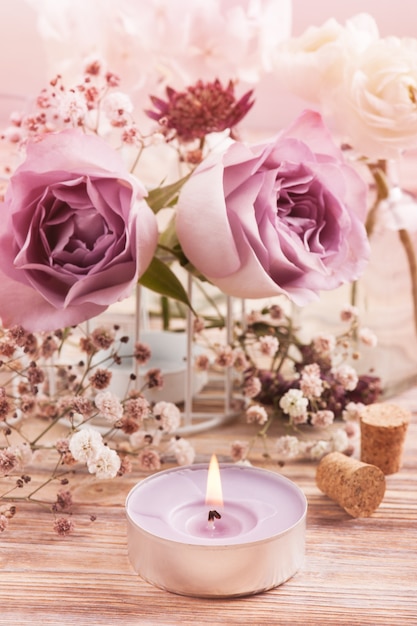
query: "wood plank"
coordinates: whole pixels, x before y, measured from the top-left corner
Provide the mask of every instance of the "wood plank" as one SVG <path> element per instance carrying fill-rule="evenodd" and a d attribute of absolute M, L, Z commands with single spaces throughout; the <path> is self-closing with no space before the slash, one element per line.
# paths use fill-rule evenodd
<path fill-rule="evenodd" d="M 51 517 L 43 510 L 31 507 L 30 516 L 22 509 L 10 522 L 10 528 L 0 536 L 0 625 L 22 624 L 107 626 L 111 624 L 136 625 L 247 624 L 251 626 L 278 624 L 315 624 L 391 626 L 417 623 L 417 389 L 399 399 L 415 412 L 408 434 L 403 469 L 397 474 L 387 477 L 387 491 L 382 504 L 371 518 L 353 519 L 320 492 L 315 484 L 315 464 L 308 462 L 287 463 L 283 468 L 259 454 L 256 464 L 279 472 L 298 483 L 308 497 L 307 544 L 305 563 L 299 572 L 285 584 L 268 592 L 247 598 L 210 600 L 177 596 L 149 585 L 133 572 L 127 556 L 124 504 L 128 491 L 144 474 L 135 473 L 118 481 L 94 482 L 89 476 L 81 475 L 77 480 L 75 512 L 76 532 L 68 537 L 58 538 L 51 530 Z M 206 460 L 213 450 L 227 458 L 231 441 L 249 436 L 250 428 L 240 420 L 218 430 L 193 437 L 199 458 Z M 90 513 L 98 515 L 96 521 L 90 522 Z"/>

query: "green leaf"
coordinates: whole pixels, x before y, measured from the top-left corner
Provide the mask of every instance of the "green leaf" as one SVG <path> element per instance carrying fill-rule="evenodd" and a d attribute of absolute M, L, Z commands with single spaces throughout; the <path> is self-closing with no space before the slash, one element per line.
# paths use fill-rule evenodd
<path fill-rule="evenodd" d="M 180 301 L 192 309 L 187 293 L 182 284 L 172 270 L 162 261 L 155 256 L 149 267 L 139 280 L 139 284 L 155 292 L 167 297 Z"/>
<path fill-rule="evenodd" d="M 177 255 L 174 249 L 175 248 L 179 247 L 175 224 L 175 216 L 172 216 L 168 223 L 164 229 L 160 234 L 158 243 L 165 249 L 169 249 L 173 255 L 177 256 Z"/>
<path fill-rule="evenodd" d="M 164 186 L 157 187 L 149 192 L 146 200 L 153 211 L 155 213 L 164 208 L 174 206 L 177 200 L 179 192 L 184 184 L 189 178 L 190 174 L 187 174 L 186 176 L 171 184 Z"/>

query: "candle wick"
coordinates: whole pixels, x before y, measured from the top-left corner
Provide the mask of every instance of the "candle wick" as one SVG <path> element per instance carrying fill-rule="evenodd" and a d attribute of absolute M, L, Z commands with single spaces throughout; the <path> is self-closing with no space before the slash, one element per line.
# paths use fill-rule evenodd
<path fill-rule="evenodd" d="M 210 510 L 208 514 L 208 521 L 210 522 L 214 522 L 215 519 L 221 519 L 221 514 L 219 513 L 215 510 Z"/>

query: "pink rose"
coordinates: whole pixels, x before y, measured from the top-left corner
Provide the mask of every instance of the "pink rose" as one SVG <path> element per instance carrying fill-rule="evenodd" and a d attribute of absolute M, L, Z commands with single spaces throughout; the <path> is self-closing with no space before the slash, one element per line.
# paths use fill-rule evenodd
<path fill-rule="evenodd" d="M 11 178 L 1 210 L 0 239 L 0 315 L 5 326 L 21 324 L 28 330 L 50 330 L 76 324 L 99 314 L 111 304 L 129 295 L 138 279 L 150 263 L 156 247 L 157 235 L 156 218 L 144 200 L 146 192 L 142 185 L 127 172 L 119 155 L 100 138 L 86 135 L 76 129 L 47 135 L 40 141 L 28 145 L 26 159 Z"/>
<path fill-rule="evenodd" d="M 307 110 L 293 124 L 268 143 L 252 146 L 234 142 L 222 154 L 214 153 L 196 169 L 181 191 L 177 213 L 177 233 L 185 255 L 200 272 L 226 294 L 244 298 L 259 298 L 285 294 L 299 306 L 317 298 L 319 290 L 329 290 L 357 278 L 365 267 L 369 254 L 369 245 L 363 223 L 365 218 L 367 189 L 363 180 L 344 160 L 341 151 L 334 143 L 319 114 Z"/>

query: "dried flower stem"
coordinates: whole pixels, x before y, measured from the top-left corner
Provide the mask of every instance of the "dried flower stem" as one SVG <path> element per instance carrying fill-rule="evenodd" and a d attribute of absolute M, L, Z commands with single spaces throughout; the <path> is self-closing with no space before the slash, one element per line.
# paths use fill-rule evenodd
<path fill-rule="evenodd" d="M 63 415 L 64 414 L 59 414 L 58 416 L 54 418 L 42 432 L 33 440 L 32 441 L 32 447 L 36 447 L 37 442 L 44 437 L 44 435 L 48 432 L 62 419 Z"/>
<path fill-rule="evenodd" d="M 248 458 L 256 442 L 261 439 L 262 441 L 264 452 L 263 454 L 265 458 L 269 457 L 270 455 L 268 448 L 267 432 L 272 424 L 275 420 L 275 416 L 273 413 L 269 418 L 265 425 L 257 432 L 255 436 L 252 437 L 248 443 L 246 451 L 244 456 L 244 460 Z"/>
<path fill-rule="evenodd" d="M 414 323 L 416 332 L 417 334 L 417 262 L 413 243 L 409 233 L 406 229 L 399 229 L 398 234 L 406 254 L 410 272 L 412 296 L 414 316 Z"/>
<path fill-rule="evenodd" d="M 130 172 L 133 174 L 134 173 L 139 162 L 144 149 L 144 144 L 142 143 L 136 155 L 130 168 Z"/>
<path fill-rule="evenodd" d="M 372 235 L 377 218 L 378 210 L 381 202 L 389 197 L 390 187 L 387 178 L 387 165 L 386 161 L 381 160 L 374 163 L 369 163 L 369 169 L 373 177 L 375 184 L 376 195 L 373 203 L 368 213 L 365 226 L 369 238 Z"/>
<path fill-rule="evenodd" d="M 8 494 L 12 493 L 17 488 L 16 484 L 10 489 L 0 496 L 1 501 L 14 503 L 19 501 L 26 502 L 30 502 L 42 505 L 49 505 L 49 509 L 52 503 L 37 499 L 32 497 L 37 493 L 47 486 L 47 485 L 56 480 L 60 479 L 71 472 L 67 470 L 60 473 L 56 473 L 61 462 L 61 459 L 59 459 L 54 468 L 50 477 L 42 483 L 35 488 L 29 495 L 23 496 L 9 496 Z"/>
<path fill-rule="evenodd" d="M 374 201 L 368 213 L 365 226 L 369 239 L 372 236 L 378 216 L 378 212 L 381 202 L 388 199 L 390 194 L 390 186 L 387 175 L 387 162 L 384 160 L 380 160 L 375 163 L 368 164 L 369 169 L 374 179 L 376 192 Z M 398 232 L 400 240 L 404 248 L 409 268 L 411 282 L 414 322 L 415 329 L 417 334 L 417 260 L 412 240 L 409 233 L 405 228 L 400 228 Z M 357 299 L 357 280 L 352 284 L 351 297 L 351 304 L 354 305 Z"/>

